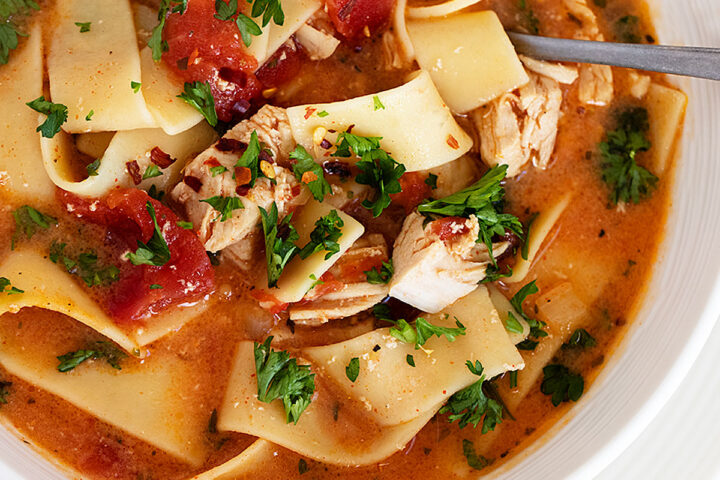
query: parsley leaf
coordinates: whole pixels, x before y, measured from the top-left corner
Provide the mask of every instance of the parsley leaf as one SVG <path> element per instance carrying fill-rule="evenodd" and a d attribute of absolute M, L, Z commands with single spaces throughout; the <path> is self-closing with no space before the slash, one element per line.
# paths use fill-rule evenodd
<path fill-rule="evenodd" d="M 315 227 L 310 235 L 310 241 L 300 250 L 299 254 L 302 259 L 305 259 L 314 253 L 324 251 L 328 252 L 325 256 L 326 260 L 339 252 L 340 246 L 337 242 L 342 235 L 342 228 L 345 224 L 334 208 L 326 215 L 322 217 L 315 222 Z"/>
<path fill-rule="evenodd" d="M 536 17 L 532 8 L 527 5 L 527 0 L 518 0 L 518 6 L 524 19 L 525 26 L 530 33 L 535 35 L 539 34 L 539 27 L 540 23 L 538 18 Z"/>
<path fill-rule="evenodd" d="M 216 13 L 214 16 L 214 18 L 224 21 L 230 21 L 237 12 L 238 4 L 237 0 L 228 0 L 227 3 L 222 0 L 215 0 L 215 7 Z"/>
<path fill-rule="evenodd" d="M 346 367 L 346 376 L 351 382 L 355 382 L 359 374 L 360 369 L 359 358 L 354 356 Z"/>
<path fill-rule="evenodd" d="M 588 331 L 582 328 L 577 328 L 573 333 L 567 342 L 562 345 L 562 349 L 573 348 L 590 348 L 596 346 L 597 342 L 594 337 L 592 337 Z"/>
<path fill-rule="evenodd" d="M 155 210 L 151 202 L 149 200 L 146 204 L 146 208 L 153 222 L 154 228 L 154 232 L 147 244 L 137 240 L 138 249 L 134 253 L 130 252 L 126 254 L 126 258 L 134 265 L 142 265 L 161 266 L 166 264 L 171 259 L 171 254 L 167 243 L 157 222 Z"/>
<path fill-rule="evenodd" d="M 368 198 L 362 202 L 362 206 L 372 211 L 376 218 L 392 203 L 389 194 L 399 193 L 402 189 L 398 179 L 405 173 L 405 167 L 396 161 L 384 150 L 380 146 L 379 141 L 382 137 L 363 137 L 342 131 L 339 135 L 335 156 L 342 157 L 350 157 L 354 154 L 362 159 L 355 164 L 362 172 L 355 177 L 356 183 L 372 186 L 375 190 L 375 197 L 372 201 Z"/>
<path fill-rule="evenodd" d="M 508 272 L 501 272 L 499 266 L 488 264 L 485 273 L 485 278 L 479 283 L 490 283 L 495 282 L 502 278 L 506 278 L 512 276 L 513 273 L 512 268 L 508 267 Z"/>
<path fill-rule="evenodd" d="M 424 183 L 430 187 L 433 190 L 437 189 L 437 182 L 438 176 L 434 174 L 430 173 L 429 173 L 427 178 L 425 179 Z"/>
<path fill-rule="evenodd" d="M 523 333 L 523 327 L 521 323 L 517 320 L 512 312 L 508 312 L 508 317 L 505 323 L 505 327 L 507 331 L 514 333 Z"/>
<path fill-rule="evenodd" d="M 392 317 L 390 308 L 387 304 L 381 303 L 375 304 L 372 309 L 373 315 L 379 320 L 383 320 L 395 323 L 395 321 Z"/>
<path fill-rule="evenodd" d="M 539 290 L 533 279 L 533 281 L 525 285 L 514 295 L 510 301 L 511 304 L 517 313 L 527 322 L 530 327 L 530 336 L 537 338 L 547 336 L 547 332 L 542 329 L 547 325 L 543 322 L 532 318 L 523 311 L 523 303 L 528 296 L 538 293 Z M 511 315 L 513 313 L 507 312 Z"/>
<path fill-rule="evenodd" d="M 375 95 L 373 97 L 374 111 L 381 110 L 381 109 L 384 110 L 385 108 L 380 99 L 379 96 Z"/>
<path fill-rule="evenodd" d="M 145 180 L 151 178 L 157 177 L 163 175 L 163 173 L 158 166 L 154 164 L 150 164 L 146 169 L 142 177 L 142 180 Z"/>
<path fill-rule="evenodd" d="M 42 136 L 46 138 L 53 138 L 56 134 L 60 132 L 62 124 L 64 124 L 68 116 L 68 110 L 65 105 L 52 103 L 45 100 L 44 96 L 41 96 L 36 99 L 25 104 L 32 109 L 47 116 L 46 120 L 39 126 L 37 127 L 36 131 L 41 132 Z"/>
<path fill-rule="evenodd" d="M 411 366 L 411 367 L 415 367 L 415 364 L 413 355 L 409 354 L 407 355 L 406 356 L 406 360 L 407 364 Z"/>
<path fill-rule="evenodd" d="M 516 347 L 518 350 L 522 350 L 531 351 L 535 349 L 539 343 L 538 341 L 535 341 L 528 339 L 525 340 L 517 344 Z"/>
<path fill-rule="evenodd" d="M 86 166 L 86 169 L 88 176 L 96 176 L 98 175 L 98 171 L 101 161 L 99 157 L 98 159 L 97 159 Z"/>
<path fill-rule="evenodd" d="M 273 337 L 271 336 L 262 344 L 254 342 L 254 352 L 259 400 L 266 403 L 270 403 L 277 399 L 282 399 L 286 415 L 286 423 L 297 423 L 300 416 L 310 403 L 315 389 L 315 374 L 311 373 L 309 365 L 298 365 L 296 359 L 290 357 L 287 351 L 275 351 L 270 346 Z"/>
<path fill-rule="evenodd" d="M 91 359 L 104 359 L 113 369 L 121 370 L 120 362 L 127 357 L 126 353 L 122 351 L 113 344 L 105 341 L 97 341 L 87 346 L 87 348 L 67 353 L 56 358 L 60 361 L 56 369 L 61 372 L 67 372 L 72 370 L 84 362 Z"/>
<path fill-rule="evenodd" d="M 614 25 L 615 35 L 620 42 L 637 44 L 642 42 L 641 37 L 638 33 L 639 21 L 639 17 L 632 15 L 626 15 L 617 20 Z"/>
<path fill-rule="evenodd" d="M 332 188 L 325 178 L 322 166 L 318 164 L 302 145 L 297 145 L 294 151 L 289 154 L 289 157 L 297 161 L 293 166 L 293 172 L 296 178 L 306 184 L 313 196 L 317 201 L 322 202 L 326 194 L 332 194 Z"/>
<path fill-rule="evenodd" d="M 218 122 L 218 118 L 216 113 L 214 100 L 209 82 L 202 82 L 197 81 L 190 83 L 186 82 L 184 85 L 184 92 L 177 96 L 201 113 L 212 127 L 216 126 Z"/>
<path fill-rule="evenodd" d="M 260 168 L 260 155 L 264 148 L 264 145 L 259 142 L 258 136 L 256 131 L 251 132 L 251 138 L 246 149 L 236 163 L 235 167 L 244 167 L 249 169 L 251 173 L 251 179 L 248 185 L 253 188 L 256 180 L 261 176 L 265 176 Z"/>
<path fill-rule="evenodd" d="M 262 25 L 264 28 L 272 19 L 277 26 L 282 26 L 284 22 L 284 12 L 283 12 L 280 0 L 249 0 L 253 2 L 251 13 L 252 17 L 256 18 L 262 15 Z"/>
<path fill-rule="evenodd" d="M 23 234 L 28 240 L 32 238 L 39 228 L 47 230 L 50 226 L 58 223 L 56 218 L 47 215 L 27 205 L 23 205 L 11 213 L 14 217 L 16 228 L 11 240 L 11 248 L 13 249 L 18 238 Z"/>
<path fill-rule="evenodd" d="M 75 25 L 79 27 L 80 29 L 80 33 L 85 33 L 90 31 L 91 27 L 91 22 L 75 22 Z"/>
<path fill-rule="evenodd" d="M 461 336 L 466 334 L 466 327 L 456 318 L 456 322 L 457 328 L 436 326 L 430 323 L 422 317 L 418 317 L 415 322 L 414 326 L 410 325 L 406 320 L 402 319 L 397 320 L 394 327 L 391 327 L 389 331 L 390 335 L 405 343 L 415 343 L 415 349 L 419 349 L 422 346 L 433 336 L 442 337 L 444 335 L 449 342 L 454 342 L 457 336 Z M 385 320 L 392 321 L 389 318 Z"/>
<path fill-rule="evenodd" d="M 21 32 L 10 16 L 15 18 L 20 15 L 25 15 L 29 14 L 31 9 L 41 10 L 37 3 L 31 0 L 3 0 L 0 4 L 0 65 L 6 64 L 9 60 L 10 50 L 15 50 L 18 46 L 18 36 L 28 36 Z"/>
<path fill-rule="evenodd" d="M 244 209 L 244 205 L 239 197 L 234 197 L 214 196 L 207 199 L 199 200 L 202 202 L 207 203 L 213 207 L 217 212 L 221 213 L 220 221 L 224 222 L 232 217 L 232 211 L 239 209 Z M 218 219 L 215 217 L 214 221 Z"/>
<path fill-rule="evenodd" d="M 172 0 L 160 0 L 160 4 L 158 14 L 158 24 L 153 29 L 151 36 L 148 41 L 148 45 L 152 51 L 152 57 L 155 62 L 160 62 L 163 53 L 169 50 L 167 41 L 162 39 L 164 29 L 167 16 L 169 12 L 184 14 L 187 8 L 187 0 L 182 0 L 178 1 Z"/>
<path fill-rule="evenodd" d="M 636 161 L 637 154 L 651 149 L 651 144 L 644 134 L 649 129 L 647 109 L 636 108 L 625 111 L 620 115 L 618 128 L 607 133 L 607 140 L 599 144 L 599 149 L 603 158 L 601 159 L 602 178 L 610 189 L 609 199 L 612 204 L 632 202 L 636 204 L 642 199 L 648 197 L 656 187 L 658 178 L 646 169 L 638 165 Z"/>
<path fill-rule="evenodd" d="M 484 243 L 492 260 L 492 266 L 497 266 L 493 256 L 492 239 L 495 235 L 504 235 L 507 229 L 521 237 L 523 228 L 518 218 L 510 214 L 500 213 L 505 192 L 501 183 L 506 175 L 508 165 L 499 165 L 489 170 L 479 181 L 467 188 L 441 199 L 425 201 L 418 206 L 418 212 L 429 218 L 453 216 L 467 218 L 471 215 L 476 215 L 480 228 L 478 241 Z"/>
<path fill-rule="evenodd" d="M 458 426 L 462 429 L 471 423 L 475 428 L 482 420 L 482 434 L 494 430 L 497 424 L 502 422 L 502 405 L 495 400 L 487 397 L 483 391 L 483 385 L 485 378 L 483 371 L 483 367 L 478 360 L 474 364 L 469 360 L 465 363 L 471 373 L 480 377 L 476 382 L 452 395 L 444 406 L 440 409 L 439 413 L 450 413 L 448 418 L 450 422 L 459 421 Z"/>
<path fill-rule="evenodd" d="M 177 225 L 186 230 L 193 230 L 194 228 L 193 222 L 179 221 L 178 220 Z"/>
<path fill-rule="evenodd" d="M 463 454 L 466 458 L 467 462 L 469 466 L 476 470 L 481 470 L 493 463 L 493 460 L 485 458 L 485 457 L 476 453 L 473 442 L 467 439 L 463 439 L 462 446 L 463 450 Z"/>
<path fill-rule="evenodd" d="M 10 393 L 9 389 L 12 387 L 12 382 L 4 381 L 0 381 L 0 404 L 7 404 L 8 402 L 7 398 Z"/>
<path fill-rule="evenodd" d="M 227 171 L 227 167 L 220 165 L 212 167 L 209 168 L 213 178 Z"/>
<path fill-rule="evenodd" d="M 87 121 L 91 121 L 92 118 L 95 112 L 92 108 L 86 116 L 85 119 Z"/>
<path fill-rule="evenodd" d="M 97 267 L 98 256 L 92 251 L 79 254 L 76 260 L 65 255 L 64 250 L 67 244 L 53 241 L 50 247 L 49 258 L 54 263 L 61 262 L 69 273 L 80 277 L 88 287 L 105 285 L 119 280 L 119 269 L 113 265 L 106 267 Z"/>
<path fill-rule="evenodd" d="M 138 93 L 139 92 L 142 85 L 140 82 L 131 81 L 130 86 L 134 93 Z"/>
<path fill-rule="evenodd" d="M 24 293 L 24 290 L 21 290 L 11 285 L 11 281 L 5 277 L 0 277 L 0 293 L 6 293 L 7 295 L 11 295 Z"/>
<path fill-rule="evenodd" d="M 282 272 L 287 264 L 299 250 L 294 242 L 298 240 L 299 236 L 294 228 L 290 223 L 291 215 L 286 216 L 282 221 L 278 223 L 278 211 L 276 203 L 272 202 L 268 212 L 260 206 L 259 208 L 265 240 L 265 247 L 267 267 L 268 283 L 268 287 L 275 287 Z"/>
<path fill-rule="evenodd" d="M 560 403 L 570 401 L 577 402 L 582 395 L 584 388 L 584 380 L 582 376 L 571 372 L 566 366 L 557 364 L 552 364 L 544 367 L 543 370 L 544 379 L 541 385 L 541 390 L 543 394 L 552 396 L 551 400 L 554 406 L 560 405 Z"/>
<path fill-rule="evenodd" d="M 300 475 L 306 473 L 309 469 L 307 462 L 305 460 L 301 458 L 298 462 L 298 471 Z"/>
<path fill-rule="evenodd" d="M 262 29 L 250 18 L 243 13 L 239 13 L 237 17 L 235 22 L 241 35 L 242 40 L 246 47 L 250 46 L 252 42 L 252 36 L 258 36 L 262 34 Z"/>
<path fill-rule="evenodd" d="M 390 280 L 394 273 L 394 269 L 392 259 L 387 262 L 383 261 L 380 270 L 376 267 L 364 272 L 367 282 L 371 284 L 387 284 Z"/>

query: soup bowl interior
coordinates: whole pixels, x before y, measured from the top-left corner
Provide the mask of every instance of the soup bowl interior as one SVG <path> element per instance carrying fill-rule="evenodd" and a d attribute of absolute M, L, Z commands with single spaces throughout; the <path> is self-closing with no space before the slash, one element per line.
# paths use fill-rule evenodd
<path fill-rule="evenodd" d="M 720 84 L 699 80 L 673 79 L 688 93 L 690 100 L 675 178 L 671 210 L 664 241 L 649 291 L 628 334 L 599 377 L 567 417 L 545 434 L 542 439 L 498 469 L 492 476 L 503 479 L 592 478 L 613 460 L 640 434 L 675 390 L 695 360 L 720 313 L 720 256 L 716 249 L 720 241 L 720 165 L 716 160 L 720 146 Z M 715 0 L 654 0 L 653 5 L 660 39 L 663 43 L 695 45 L 720 46 L 720 4 Z M 0 478 L 7 480 L 39 479 L 58 480 L 66 478 L 62 471 L 6 429 L 0 429 Z"/>

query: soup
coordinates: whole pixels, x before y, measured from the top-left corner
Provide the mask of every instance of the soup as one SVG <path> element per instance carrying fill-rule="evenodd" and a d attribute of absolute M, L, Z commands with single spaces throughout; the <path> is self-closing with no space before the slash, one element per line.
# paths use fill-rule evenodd
<path fill-rule="evenodd" d="M 554 0 L 447 2 L 339 0 L 173 1 L 64 0 L 14 3 L 0 11 L 8 34 L 0 51 L 0 89 L 6 111 L 0 123 L 1 228 L 6 239 L 0 247 L 0 414 L 6 426 L 72 477 L 142 479 L 408 478 L 421 469 L 425 478 L 478 478 L 540 439 L 586 392 L 626 331 L 645 292 L 663 235 L 672 181 L 674 152 L 687 98 L 661 75 L 607 67 L 547 62 L 517 55 L 504 30 L 588 40 L 655 43 L 648 7 L 643 2 Z"/>

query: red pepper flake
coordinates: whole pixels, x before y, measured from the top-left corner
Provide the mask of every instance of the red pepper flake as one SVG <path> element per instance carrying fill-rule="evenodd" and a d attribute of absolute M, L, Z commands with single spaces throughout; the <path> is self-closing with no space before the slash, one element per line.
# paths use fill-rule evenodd
<path fill-rule="evenodd" d="M 235 167 L 234 171 L 235 175 L 236 183 L 240 186 L 247 185 L 251 182 L 252 178 L 252 171 L 247 167 Z"/>
<path fill-rule="evenodd" d="M 351 124 L 348 128 L 347 126 L 346 132 L 350 134 L 355 126 L 355 124 Z"/>
<path fill-rule="evenodd" d="M 197 193 L 199 192 L 202 187 L 202 181 L 196 177 L 192 176 L 186 176 L 183 178 L 183 182 Z"/>
<path fill-rule="evenodd" d="M 310 118 L 312 115 L 317 109 L 312 107 L 306 107 L 306 112 L 304 116 L 304 117 L 306 120 Z"/>
<path fill-rule="evenodd" d="M 251 188 L 247 185 L 239 185 L 241 186 L 237 186 L 235 192 L 236 190 L 237 195 L 243 197 L 247 195 L 250 189 Z"/>
<path fill-rule="evenodd" d="M 295 197 L 299 196 L 302 190 L 301 191 L 301 186 L 300 184 L 296 184 L 292 187 L 291 191 L 294 198 Z"/>
<path fill-rule="evenodd" d="M 219 140 L 215 146 L 216 149 L 221 152 L 225 152 L 242 153 L 247 149 L 248 145 L 245 143 L 235 139 L 227 138 L 224 137 Z"/>
<path fill-rule="evenodd" d="M 450 134 L 449 134 L 446 141 L 449 146 L 454 149 L 459 149 L 459 144 L 457 140 Z"/>
<path fill-rule="evenodd" d="M 258 159 L 261 161 L 265 161 L 271 164 L 275 163 L 273 158 L 272 156 L 272 152 L 268 150 L 264 149 L 263 148 L 258 155 Z"/>
<path fill-rule="evenodd" d="M 221 165 L 217 158 L 213 157 L 211 157 L 202 163 L 210 167 L 216 167 L 221 166 Z"/>
<path fill-rule="evenodd" d="M 198 57 L 199 56 L 199 52 L 197 48 L 195 48 L 188 59 L 188 65 L 193 65 Z"/>
<path fill-rule="evenodd" d="M 126 168 L 128 173 L 131 177 L 135 185 L 139 185 L 142 181 L 142 177 L 140 173 L 140 169 L 137 161 L 126 162 Z"/>
<path fill-rule="evenodd" d="M 151 162 L 163 169 L 167 168 L 173 164 L 176 160 L 162 150 L 156 146 L 151 150 L 150 154 L 150 158 Z"/>
<path fill-rule="evenodd" d="M 322 165 L 324 171 L 329 175 L 336 175 L 345 178 L 351 176 L 351 169 L 349 164 L 345 162 L 341 161 L 325 161 Z"/>
<path fill-rule="evenodd" d="M 327 150 L 331 148 L 332 146 L 332 145 L 327 139 L 323 139 L 320 145 L 322 148 Z"/>

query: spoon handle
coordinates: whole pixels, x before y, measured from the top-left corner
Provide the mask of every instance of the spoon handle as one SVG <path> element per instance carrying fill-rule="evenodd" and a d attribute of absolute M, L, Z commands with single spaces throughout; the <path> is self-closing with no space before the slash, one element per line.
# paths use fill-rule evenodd
<path fill-rule="evenodd" d="M 688 47 L 666 46 L 639 44 L 630 44 L 564 39 L 507 32 L 518 53 L 524 54 L 538 59 L 607 65 L 695 77 L 720 81 L 720 48 Z"/>

